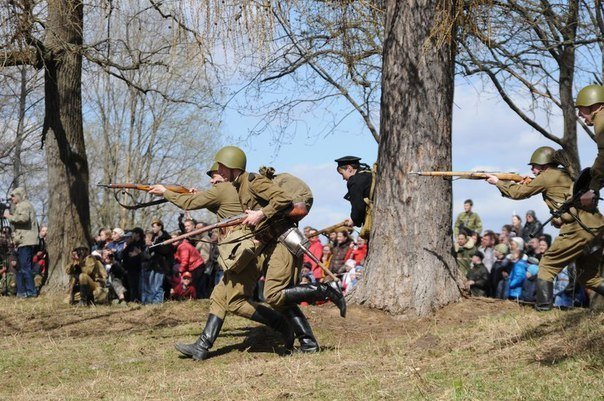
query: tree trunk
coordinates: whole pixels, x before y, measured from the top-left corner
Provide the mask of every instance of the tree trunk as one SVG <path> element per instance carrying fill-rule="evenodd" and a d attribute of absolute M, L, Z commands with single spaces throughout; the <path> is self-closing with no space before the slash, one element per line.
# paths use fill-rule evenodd
<path fill-rule="evenodd" d="M 81 0 L 48 0 L 48 16 L 45 49 L 45 115 L 44 128 L 48 169 L 49 195 L 49 223 L 48 246 L 50 262 L 49 277 L 49 284 L 52 288 L 66 283 L 63 267 L 70 258 L 71 250 L 77 246 L 90 246 L 89 177 L 82 123 L 81 75 L 82 59 L 81 52 L 83 25 L 83 6 Z"/>
<path fill-rule="evenodd" d="M 450 181 L 409 176 L 410 171 L 451 169 L 451 137 L 454 72 L 454 51 L 450 44 L 425 46 L 437 16 L 439 4 L 452 9 L 452 2 L 431 0 L 402 1 L 390 0 L 387 5 L 382 84 L 381 113 L 381 141 L 379 146 L 378 163 L 379 168 L 374 207 L 374 220 L 365 277 L 351 297 L 353 301 L 399 314 L 404 313 L 426 315 L 435 309 L 460 298 L 457 264 L 450 252 L 452 245 L 452 187 Z"/>
<path fill-rule="evenodd" d="M 578 174 L 581 168 L 577 140 L 577 116 L 574 104 L 573 89 L 573 85 L 575 70 L 575 45 L 569 44 L 563 47 L 559 62 L 559 79 L 560 101 L 562 109 L 564 128 L 561 146 L 567 153 L 572 164 L 568 167 L 572 174 Z M 563 32 L 565 40 L 572 44 L 576 39 L 576 32 L 579 19 L 579 6 L 578 1 L 570 1 L 568 13 L 566 17 L 567 23 Z"/>
<path fill-rule="evenodd" d="M 27 104 L 27 98 L 28 94 L 27 87 L 27 66 L 23 65 L 19 67 L 21 79 L 20 82 L 19 109 L 18 122 L 15 141 L 15 147 L 13 159 L 13 183 L 12 187 L 18 187 L 24 184 L 22 179 L 21 181 L 22 171 L 22 151 L 25 134 L 25 116 Z"/>

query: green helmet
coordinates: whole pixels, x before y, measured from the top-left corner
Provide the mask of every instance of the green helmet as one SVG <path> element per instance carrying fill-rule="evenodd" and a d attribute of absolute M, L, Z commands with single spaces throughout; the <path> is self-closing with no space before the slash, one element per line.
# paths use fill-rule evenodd
<path fill-rule="evenodd" d="M 599 103 L 604 103 L 604 86 L 598 85 L 588 85 L 580 90 L 577 96 L 575 103 L 576 107 L 584 106 L 587 107 Z"/>
<path fill-rule="evenodd" d="M 211 167 L 206 173 L 209 177 L 212 177 L 213 173 L 218 171 L 218 163 L 216 162 L 214 162 Z"/>
<path fill-rule="evenodd" d="M 227 167 L 227 168 L 245 170 L 246 166 L 246 156 L 242 149 L 234 146 L 226 146 L 219 150 L 214 158 L 215 162 L 219 163 Z"/>
<path fill-rule="evenodd" d="M 554 158 L 555 151 L 552 147 L 546 146 L 542 146 L 544 147 L 540 147 L 534 151 L 528 164 L 531 165 L 535 164 L 540 165 L 545 165 L 549 164 L 554 163 L 553 156 Z"/>

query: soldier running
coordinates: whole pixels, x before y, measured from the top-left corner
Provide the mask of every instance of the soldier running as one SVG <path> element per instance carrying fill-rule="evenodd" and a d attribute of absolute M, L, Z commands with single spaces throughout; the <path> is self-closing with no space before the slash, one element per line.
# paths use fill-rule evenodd
<path fill-rule="evenodd" d="M 240 255 L 237 261 L 219 257 L 219 262 L 224 271 L 222 279 L 215 287 L 210 297 L 210 309 L 206 324 L 200 337 L 192 344 L 177 343 L 175 348 L 183 354 L 196 360 L 203 360 L 207 358 L 210 350 L 219 334 L 227 312 L 267 325 L 282 335 L 287 349 L 292 349 L 294 340 L 292 330 L 282 314 L 264 305 L 251 301 L 256 283 L 260 275 L 255 255 L 245 259 Z M 194 193 L 182 194 L 170 191 L 161 185 L 153 185 L 149 193 L 161 196 L 181 208 L 186 210 L 207 209 L 216 214 L 220 220 L 242 214 L 242 208 L 236 191 L 232 184 L 227 182 L 218 174 L 216 162 L 207 173 L 211 178 L 212 187 L 205 191 L 198 191 Z M 227 242 L 243 238 L 250 234 L 250 230 L 243 226 L 230 228 L 227 234 L 221 235 L 221 242 Z M 234 248 L 232 244 L 219 244 L 222 254 L 230 255 Z"/>

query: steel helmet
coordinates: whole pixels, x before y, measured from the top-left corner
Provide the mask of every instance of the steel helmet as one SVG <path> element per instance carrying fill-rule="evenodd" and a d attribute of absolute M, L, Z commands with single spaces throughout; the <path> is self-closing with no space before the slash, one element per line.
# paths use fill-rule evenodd
<path fill-rule="evenodd" d="M 553 156 L 554 158 L 555 150 L 551 147 L 547 146 L 543 146 L 538 148 L 534 151 L 528 164 L 531 165 L 535 164 L 540 165 L 545 165 L 554 163 Z"/>
<path fill-rule="evenodd" d="M 227 168 L 245 170 L 246 168 L 246 156 L 242 149 L 235 146 L 225 146 L 217 152 L 214 161 L 223 165 L 227 167 Z"/>
<path fill-rule="evenodd" d="M 213 173 L 218 171 L 218 163 L 216 162 L 214 162 L 211 167 L 206 173 L 209 177 L 212 177 Z"/>
<path fill-rule="evenodd" d="M 576 107 L 584 106 L 587 107 L 596 104 L 600 103 L 604 103 L 604 86 L 598 85 L 588 85 L 580 90 L 577 96 L 575 104 Z"/>

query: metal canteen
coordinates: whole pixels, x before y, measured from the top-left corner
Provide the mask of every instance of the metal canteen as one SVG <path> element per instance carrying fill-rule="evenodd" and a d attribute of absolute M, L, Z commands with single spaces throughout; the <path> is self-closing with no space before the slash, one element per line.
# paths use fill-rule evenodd
<path fill-rule="evenodd" d="M 292 227 L 280 236 L 279 239 L 288 249 L 291 253 L 297 257 L 299 257 L 306 253 L 304 249 L 308 249 L 310 242 L 297 227 Z"/>

